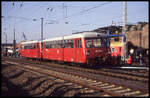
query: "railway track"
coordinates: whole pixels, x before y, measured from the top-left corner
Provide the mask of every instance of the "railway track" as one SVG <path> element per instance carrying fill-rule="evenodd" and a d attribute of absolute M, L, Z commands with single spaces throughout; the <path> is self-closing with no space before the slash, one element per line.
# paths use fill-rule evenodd
<path fill-rule="evenodd" d="M 30 59 L 30 63 L 33 64 L 43 64 L 47 66 L 51 66 L 56 67 L 67 69 L 76 70 L 84 72 L 92 73 L 96 74 L 100 74 L 108 76 L 116 77 L 129 80 L 139 81 L 143 82 L 147 82 L 149 81 L 148 74 L 149 76 L 148 72 L 150 71 L 144 70 L 139 70 L 137 71 L 133 70 L 135 71 L 128 70 L 128 71 L 117 69 L 99 68 L 101 69 L 93 69 L 78 67 L 71 66 L 67 66 L 63 64 L 59 65 L 60 64 L 53 64 L 55 63 L 51 64 L 46 62 L 32 61 Z M 16 58 L 15 60 L 17 60 Z M 20 62 L 20 59 L 19 60 Z"/>
<path fill-rule="evenodd" d="M 39 73 L 49 76 L 55 77 L 66 81 L 71 81 L 69 82 L 84 86 L 88 88 L 88 90 L 93 91 L 97 91 L 106 93 L 102 96 L 147 96 L 149 95 L 148 92 L 147 92 L 140 90 L 135 89 L 128 87 L 127 87 L 120 85 L 115 84 L 106 82 L 107 81 L 100 81 L 95 79 L 87 78 L 89 77 L 84 77 L 81 75 L 76 74 L 72 74 L 66 71 L 65 72 L 63 71 L 45 68 L 41 67 L 41 65 L 35 66 L 35 64 L 27 63 L 22 64 L 8 61 L 3 62 L 9 64 L 17 65 L 17 67 L 24 69 L 22 70 L 27 70 L 33 72 Z M 26 66 L 23 66 L 24 65 Z"/>

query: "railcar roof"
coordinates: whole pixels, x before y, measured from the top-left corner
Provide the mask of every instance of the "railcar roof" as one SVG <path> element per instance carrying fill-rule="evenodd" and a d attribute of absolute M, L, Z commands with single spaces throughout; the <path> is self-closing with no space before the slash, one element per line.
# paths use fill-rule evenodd
<path fill-rule="evenodd" d="M 73 34 L 68 36 L 58 37 L 51 38 L 43 40 L 44 41 L 49 41 L 58 40 L 71 39 L 78 38 L 91 37 L 101 37 L 99 36 L 104 37 L 106 37 L 108 35 L 106 34 L 94 32 L 83 32 L 85 33 Z M 32 41 L 28 41 L 20 43 L 22 44 L 29 44 L 34 43 L 41 42 L 41 39 L 40 41 L 36 40 Z"/>
<path fill-rule="evenodd" d="M 67 36 L 59 37 L 51 38 L 43 40 L 44 41 L 50 41 L 57 40 L 70 39 L 77 38 L 90 37 L 95 37 L 102 36 L 103 37 L 108 35 L 106 34 L 105 34 L 94 32 L 83 32 L 85 33 L 74 34 Z"/>
<path fill-rule="evenodd" d="M 35 40 L 31 41 L 21 42 L 21 44 L 30 44 L 40 42 L 38 40 Z"/>

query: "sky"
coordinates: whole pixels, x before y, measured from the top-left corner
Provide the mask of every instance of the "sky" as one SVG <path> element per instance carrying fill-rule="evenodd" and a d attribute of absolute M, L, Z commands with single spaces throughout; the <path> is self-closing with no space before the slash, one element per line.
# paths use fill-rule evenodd
<path fill-rule="evenodd" d="M 71 1 L 71 2 L 66 1 L 50 2 L 35 1 L 29 2 L 25 1 L 15 2 L 2 1 L 1 4 L 1 21 L 1 32 L 1 43 L 6 43 L 6 35 L 7 37 L 7 43 L 12 43 L 14 38 L 14 28 L 15 30 L 15 38 L 17 43 L 24 40 L 23 34 L 23 32 L 27 39 L 28 40 L 37 40 L 41 39 L 41 18 L 43 18 L 43 35 L 44 39 L 61 36 L 70 35 L 73 33 L 83 31 L 88 31 L 93 30 L 98 28 L 112 25 L 112 23 L 116 25 L 122 25 L 123 21 L 123 10 L 124 12 L 123 6 L 124 2 L 111 1 L 107 2 L 93 1 L 85 2 L 75 2 Z M 127 4 L 127 23 L 134 24 L 138 22 L 149 22 L 149 18 L 148 20 L 149 15 L 148 10 L 149 6 L 148 5 L 148 1 L 135 2 L 128 1 Z"/>

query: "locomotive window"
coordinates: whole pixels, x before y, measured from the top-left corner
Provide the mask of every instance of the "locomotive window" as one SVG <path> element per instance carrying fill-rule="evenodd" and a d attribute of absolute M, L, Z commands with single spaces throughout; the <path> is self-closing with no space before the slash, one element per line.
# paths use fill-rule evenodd
<path fill-rule="evenodd" d="M 118 38 L 114 38 L 115 43 L 116 42 L 119 42 L 119 36 Z"/>

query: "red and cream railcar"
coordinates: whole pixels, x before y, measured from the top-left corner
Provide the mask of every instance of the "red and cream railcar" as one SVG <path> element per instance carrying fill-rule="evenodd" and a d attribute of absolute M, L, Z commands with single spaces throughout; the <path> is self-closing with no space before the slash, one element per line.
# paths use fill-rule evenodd
<path fill-rule="evenodd" d="M 21 55 L 26 57 L 37 58 L 41 58 L 51 60 L 63 61 L 68 62 L 78 63 L 87 64 L 91 64 L 105 62 L 109 62 L 111 56 L 108 44 L 107 43 L 107 35 L 94 32 L 85 32 L 83 33 L 75 34 L 68 36 L 58 37 L 54 38 L 46 39 L 42 41 L 28 42 L 22 43 L 22 46 L 25 46 L 26 44 L 30 45 L 30 43 L 35 45 L 35 47 L 32 52 L 32 49 L 21 49 Z"/>
<path fill-rule="evenodd" d="M 35 40 L 37 41 L 31 41 L 21 42 L 21 46 L 19 47 L 22 49 L 19 50 L 22 57 L 33 58 L 40 58 L 40 54 L 41 56 L 40 51 L 40 47 L 41 47 L 39 43 L 39 41 Z"/>

